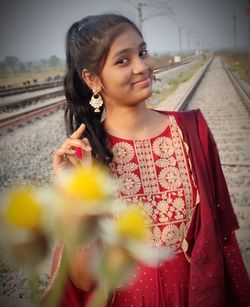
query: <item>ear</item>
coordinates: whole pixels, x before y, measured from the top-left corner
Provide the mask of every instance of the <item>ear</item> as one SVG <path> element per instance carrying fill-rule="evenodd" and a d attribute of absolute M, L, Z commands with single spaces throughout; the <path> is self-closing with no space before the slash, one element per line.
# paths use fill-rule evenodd
<path fill-rule="evenodd" d="M 91 90 L 97 90 L 95 91 L 100 92 L 101 90 L 101 83 L 100 78 L 96 75 L 90 72 L 86 69 L 83 69 L 82 72 L 82 78 Z"/>

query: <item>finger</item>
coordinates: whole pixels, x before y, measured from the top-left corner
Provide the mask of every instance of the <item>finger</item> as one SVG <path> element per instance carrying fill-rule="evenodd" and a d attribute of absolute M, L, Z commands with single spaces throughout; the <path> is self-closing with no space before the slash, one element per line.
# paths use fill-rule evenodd
<path fill-rule="evenodd" d="M 68 148 L 61 148 L 57 149 L 54 153 L 54 158 L 59 158 L 63 159 L 63 157 L 65 154 L 68 155 L 75 155 L 76 151 L 74 149 Z"/>
<path fill-rule="evenodd" d="M 83 138 L 82 140 L 85 144 L 91 148 L 91 146 L 88 139 L 87 138 Z"/>
<path fill-rule="evenodd" d="M 80 160 L 74 156 L 70 155 L 68 155 L 67 158 L 72 164 L 72 165 L 76 166 L 80 164 Z"/>
<path fill-rule="evenodd" d="M 67 148 L 74 147 L 72 148 L 78 147 L 82 148 L 85 151 L 91 151 L 91 148 L 88 141 L 85 141 L 88 139 L 83 140 L 77 139 L 72 139 L 71 137 L 67 139 L 63 145 L 62 148 Z"/>
<path fill-rule="evenodd" d="M 71 149 L 59 148 L 61 149 L 56 150 L 53 156 L 53 162 L 54 168 L 55 168 L 61 164 L 65 159 L 64 158 L 65 154 L 69 156 L 71 155 L 75 155 L 75 150 Z"/>
<path fill-rule="evenodd" d="M 70 138 L 75 139 L 79 139 L 84 131 L 86 127 L 85 124 L 82 123 L 76 131 L 74 131 L 74 132 L 70 137 Z"/>
<path fill-rule="evenodd" d="M 53 167 L 56 173 L 61 170 L 65 169 L 67 163 L 71 164 L 74 166 L 75 166 L 82 162 L 77 158 L 75 154 L 75 150 L 60 148 L 55 153 L 53 157 Z"/>

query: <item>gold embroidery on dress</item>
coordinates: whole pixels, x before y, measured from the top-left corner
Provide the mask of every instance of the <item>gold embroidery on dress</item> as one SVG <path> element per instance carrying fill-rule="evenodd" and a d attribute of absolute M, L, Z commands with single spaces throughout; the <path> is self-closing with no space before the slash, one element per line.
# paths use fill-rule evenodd
<path fill-rule="evenodd" d="M 134 155 L 134 150 L 132 146 L 129 143 L 125 142 L 119 142 L 113 146 L 112 150 L 114 154 L 114 162 L 118 163 L 119 164 L 125 164 L 129 162 L 133 159 Z"/>
<path fill-rule="evenodd" d="M 135 174 L 131 172 L 127 172 L 119 176 L 118 181 L 118 185 L 120 192 L 121 192 L 126 195 L 132 195 L 136 194 L 140 190 L 141 184 L 139 177 Z"/>
<path fill-rule="evenodd" d="M 135 151 L 137 157 L 140 170 L 141 180 L 144 192 L 144 194 L 148 194 L 157 193 L 159 192 L 157 176 L 154 164 L 154 161 L 152 152 L 152 148 L 150 140 L 137 140 L 139 141 L 134 141 Z"/>
<path fill-rule="evenodd" d="M 155 246 L 165 245 L 169 246 L 177 253 L 183 251 L 183 248 L 187 249 L 187 244 L 185 244 L 185 236 L 189 227 L 195 206 L 195 202 L 192 187 L 193 175 L 190 160 L 186 159 L 185 152 L 188 153 L 188 148 L 186 143 L 184 143 L 182 133 L 176 122 L 174 116 L 170 116 L 170 126 L 169 126 L 171 138 L 163 135 L 156 138 L 143 140 L 129 141 L 118 141 L 112 148 L 114 156 L 114 161 L 111 166 L 112 170 L 115 174 L 118 180 L 118 185 L 120 196 L 128 203 L 137 204 L 142 207 L 148 215 L 153 225 L 152 232 L 152 241 Z M 191 176 L 189 173 L 189 167 L 191 171 Z M 198 196 L 198 191 L 197 193 L 196 201 Z"/>

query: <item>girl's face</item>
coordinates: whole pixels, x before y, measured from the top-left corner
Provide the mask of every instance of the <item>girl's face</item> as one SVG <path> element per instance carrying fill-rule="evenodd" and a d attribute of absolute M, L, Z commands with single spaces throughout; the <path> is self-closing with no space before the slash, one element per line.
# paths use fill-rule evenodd
<path fill-rule="evenodd" d="M 137 104 L 144 101 L 151 96 L 152 92 L 153 64 L 153 60 L 149 55 L 147 51 L 146 44 L 136 30 L 128 26 L 121 34 L 117 36 L 112 45 L 108 54 L 103 68 L 100 77 L 101 90 L 100 92 L 105 102 L 106 107 L 118 105 L 129 106 Z"/>

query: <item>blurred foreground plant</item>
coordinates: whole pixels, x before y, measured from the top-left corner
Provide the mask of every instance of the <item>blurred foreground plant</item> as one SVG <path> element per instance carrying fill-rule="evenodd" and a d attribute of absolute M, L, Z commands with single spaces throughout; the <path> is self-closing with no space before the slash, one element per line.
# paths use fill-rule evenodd
<path fill-rule="evenodd" d="M 31 298 L 36 305 L 39 301 L 38 290 L 37 267 L 47 256 L 49 251 L 49 243 L 50 239 L 48 225 L 45 228 L 46 216 L 47 212 L 45 209 L 45 199 L 41 195 L 41 191 L 29 188 L 14 188 L 1 197 L 1 218 L 3 219 L 3 223 L 1 233 L 1 243 L 3 246 L 1 250 L 5 253 L 5 258 L 21 267 L 27 272 L 31 290 Z"/>
<path fill-rule="evenodd" d="M 73 169 L 66 170 L 57 175 L 53 187 L 40 189 L 34 189 L 16 188 L 6 193 L 1 199 L 2 214 L 4 230 L 3 240 L 11 259 L 21 266 L 25 266 L 29 272 L 34 272 L 39 263 L 47 256 L 50 242 L 57 241 L 62 242 L 69 258 L 77 248 L 86 248 L 97 241 L 100 248 L 91 249 L 90 267 L 96 280 L 96 287 L 88 306 L 95 307 L 104 305 L 109 295 L 118 284 L 126 283 L 132 275 L 136 262 L 142 262 L 155 265 L 171 256 L 167 248 L 154 248 L 150 240 L 150 224 L 145 212 L 135 204 L 126 205 L 120 200 L 115 198 L 116 184 L 107 171 L 101 167 L 96 165 L 90 168 L 79 165 Z M 61 264 L 61 268 L 49 297 L 46 301 L 46 306 L 57 306 L 65 283 L 69 267 L 69 263 L 64 259 Z M 39 305 L 37 298 L 33 301 Z"/>

